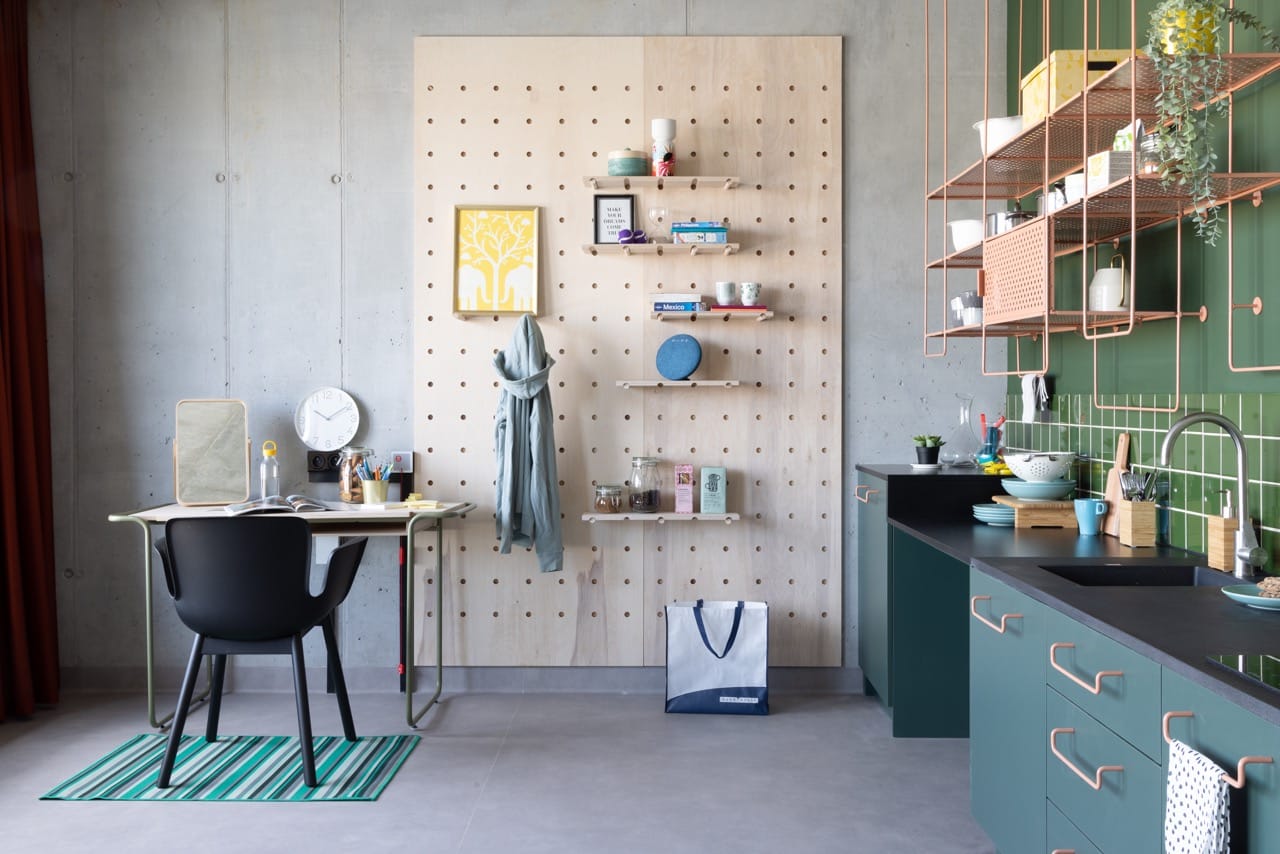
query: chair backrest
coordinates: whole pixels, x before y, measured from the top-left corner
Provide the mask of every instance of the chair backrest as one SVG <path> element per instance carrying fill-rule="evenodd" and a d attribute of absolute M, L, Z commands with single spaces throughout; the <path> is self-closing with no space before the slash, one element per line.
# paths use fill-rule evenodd
<path fill-rule="evenodd" d="M 240 641 L 257 641 L 281 638 L 309 630 L 327 615 L 346 595 L 364 546 L 362 541 L 346 578 L 326 578 L 326 591 L 316 598 L 309 593 L 311 535 L 308 521 L 294 516 L 173 519 L 167 523 L 164 547 L 167 551 L 166 570 L 179 618 L 191 629 L 207 636 Z"/>

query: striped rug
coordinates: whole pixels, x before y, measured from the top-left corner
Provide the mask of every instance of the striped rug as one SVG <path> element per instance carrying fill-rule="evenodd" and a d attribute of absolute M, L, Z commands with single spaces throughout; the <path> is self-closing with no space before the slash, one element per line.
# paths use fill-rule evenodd
<path fill-rule="evenodd" d="M 169 789 L 154 787 L 168 738 L 162 733 L 137 735 L 41 797 L 47 800 L 365 801 L 376 800 L 421 739 L 417 735 L 360 737 L 356 742 L 348 742 L 339 736 L 318 736 L 313 739 L 318 786 L 313 789 L 304 786 L 298 736 L 226 736 L 211 744 L 201 736 L 183 736 Z"/>

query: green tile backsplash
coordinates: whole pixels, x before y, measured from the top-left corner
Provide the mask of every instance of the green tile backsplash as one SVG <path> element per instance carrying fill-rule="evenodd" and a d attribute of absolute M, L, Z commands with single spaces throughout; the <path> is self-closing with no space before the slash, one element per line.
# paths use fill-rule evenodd
<path fill-rule="evenodd" d="M 1130 468 L 1140 473 L 1157 472 L 1157 480 L 1168 485 L 1169 544 L 1201 553 L 1205 550 L 1207 517 L 1220 511 L 1223 489 L 1236 490 L 1236 466 L 1234 444 L 1217 426 L 1196 424 L 1184 432 L 1175 443 L 1172 466 L 1166 469 L 1157 465 L 1160 443 L 1173 421 L 1192 410 L 1223 414 L 1239 425 L 1247 440 L 1251 515 L 1261 523 L 1261 543 L 1272 557 L 1266 569 L 1274 574 L 1280 553 L 1280 394 L 1252 393 L 1182 395 L 1176 413 L 1098 409 L 1087 394 L 1055 395 L 1050 402 L 1051 420 L 1031 424 L 1010 419 L 1005 425 L 1004 444 L 1008 450 L 1073 451 L 1084 459 L 1076 469 L 1080 495 L 1102 495 L 1107 471 L 1113 463 L 1117 437 L 1122 431 L 1131 434 Z M 1169 408 L 1173 402 L 1170 394 L 1103 395 L 1098 402 L 1104 405 Z M 1006 411 L 1015 415 L 1021 411 L 1021 396 L 1010 395 Z"/>

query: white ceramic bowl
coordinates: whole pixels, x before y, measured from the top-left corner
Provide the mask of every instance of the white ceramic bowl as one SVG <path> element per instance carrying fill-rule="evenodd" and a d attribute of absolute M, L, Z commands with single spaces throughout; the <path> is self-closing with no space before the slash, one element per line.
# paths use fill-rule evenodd
<path fill-rule="evenodd" d="M 1004 455 L 1004 462 L 1017 477 L 1025 481 L 1034 483 L 1063 480 L 1071 472 L 1071 466 L 1075 459 L 1075 453 L 1056 452 L 1052 453 L 1009 453 Z"/>
<path fill-rule="evenodd" d="M 983 232 L 982 220 L 974 219 L 949 220 L 947 224 L 950 234 L 953 251 L 958 251 L 969 247 L 982 240 Z"/>
<path fill-rule="evenodd" d="M 973 128 L 979 133 L 980 146 L 984 156 L 988 155 L 997 150 L 1020 133 L 1023 127 L 1021 114 L 1007 117 L 992 117 L 987 120 L 974 123 Z"/>
<path fill-rule="evenodd" d="M 1074 480 L 1060 480 L 1036 482 L 1030 482 L 1015 478 L 1002 478 L 1002 486 L 1009 494 L 1021 499 L 1047 501 L 1062 499 L 1071 495 L 1077 487 Z"/>

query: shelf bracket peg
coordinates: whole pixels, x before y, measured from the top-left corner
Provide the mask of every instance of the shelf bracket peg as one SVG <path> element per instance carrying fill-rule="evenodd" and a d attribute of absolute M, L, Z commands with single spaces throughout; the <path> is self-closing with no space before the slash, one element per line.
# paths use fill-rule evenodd
<path fill-rule="evenodd" d="M 690 190 L 697 190 L 697 178 L 692 178 L 690 182 Z"/>
<path fill-rule="evenodd" d="M 631 190 L 631 184 L 629 178 L 624 178 L 623 185 L 625 190 Z"/>
<path fill-rule="evenodd" d="M 1255 190 L 1251 197 L 1252 205 L 1256 208 L 1261 206 L 1263 199 L 1261 190 Z"/>
<path fill-rule="evenodd" d="M 1256 296 L 1250 303 L 1238 304 L 1232 303 L 1232 310 L 1242 310 L 1249 309 L 1256 316 L 1261 314 L 1263 310 L 1263 304 L 1261 296 Z"/>
<path fill-rule="evenodd" d="M 723 254 L 726 256 L 732 254 L 731 248 L 727 245 L 726 246 L 723 251 Z"/>
<path fill-rule="evenodd" d="M 732 178 L 726 178 L 725 180 L 724 189 L 727 190 L 732 189 L 733 185 Z"/>
<path fill-rule="evenodd" d="M 590 185 L 592 190 L 598 190 L 599 186 L 597 181 L 594 177 L 589 179 L 590 181 Z"/>
<path fill-rule="evenodd" d="M 698 253 L 698 247 L 696 244 L 691 246 L 690 255 L 695 257 Z"/>
<path fill-rule="evenodd" d="M 657 190 L 661 190 L 665 188 L 665 184 L 663 176 L 658 176 L 656 183 Z"/>
<path fill-rule="evenodd" d="M 622 249 L 622 253 L 626 256 L 631 256 L 631 250 L 629 246 L 623 244 Z"/>

